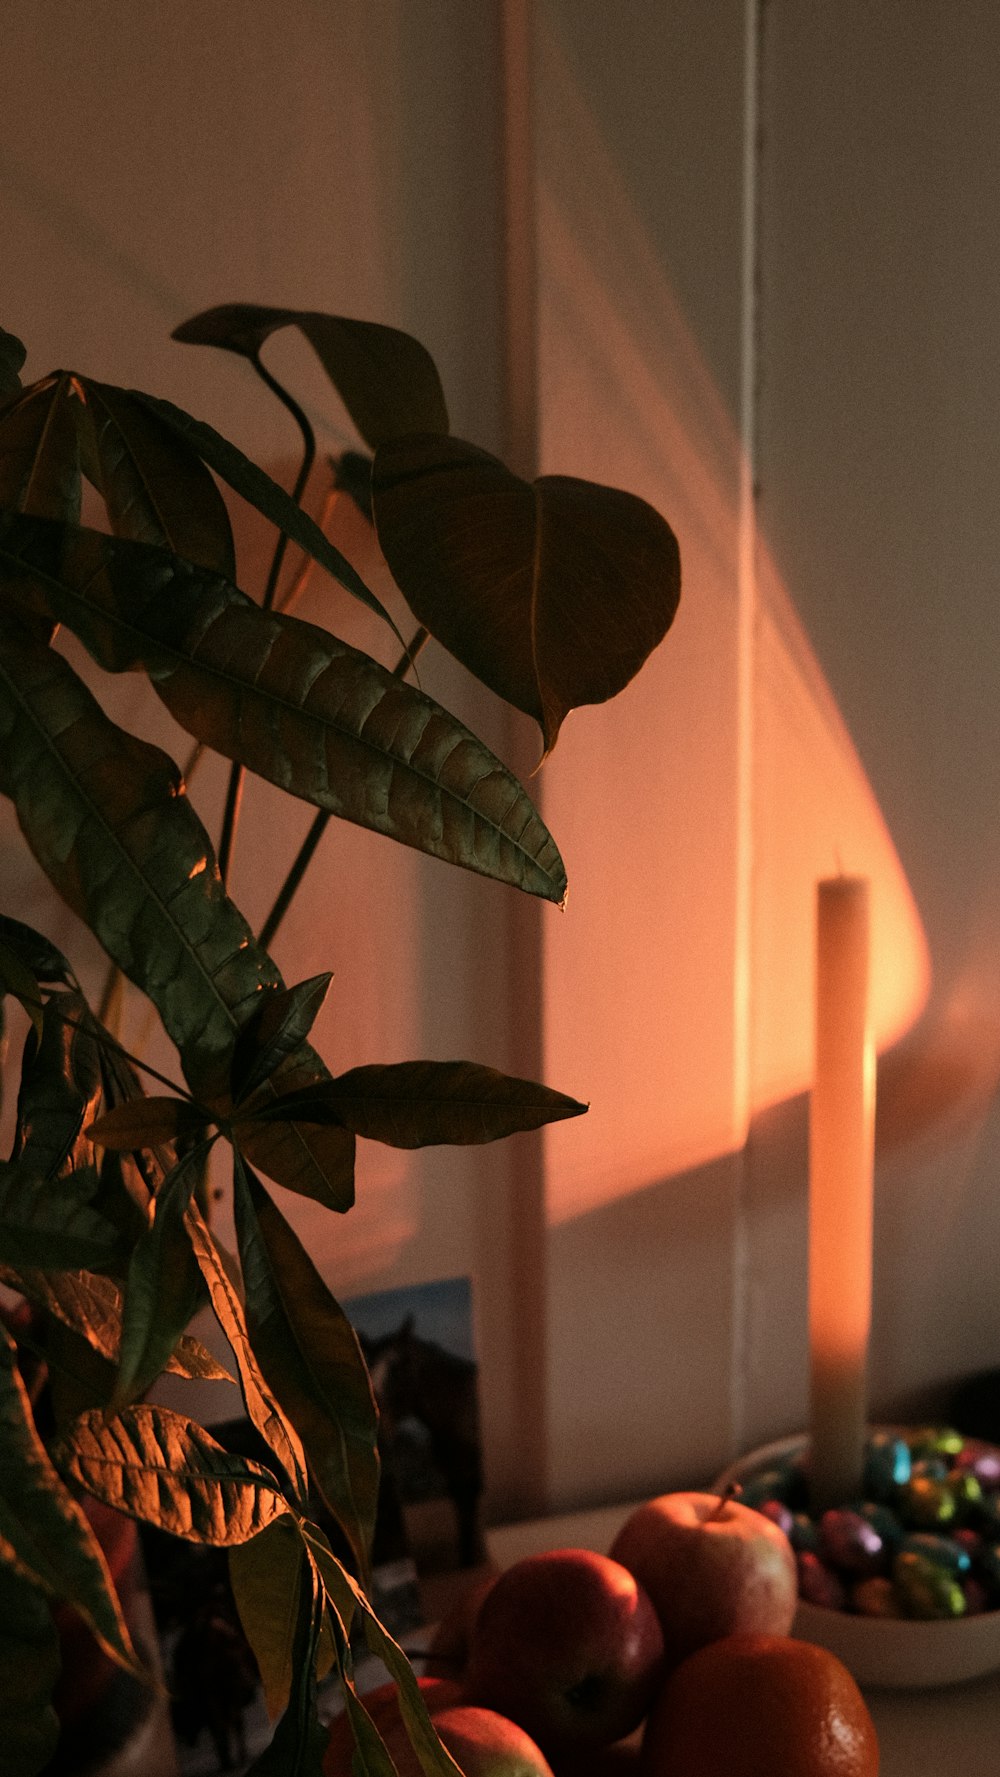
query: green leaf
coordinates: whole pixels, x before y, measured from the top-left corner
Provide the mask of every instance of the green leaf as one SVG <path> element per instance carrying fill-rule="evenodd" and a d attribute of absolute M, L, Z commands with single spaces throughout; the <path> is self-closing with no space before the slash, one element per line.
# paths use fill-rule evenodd
<path fill-rule="evenodd" d="M 21 383 L 19 373 L 26 359 L 26 349 L 21 341 L 14 335 L 0 327 L 0 401 L 20 389 Z"/>
<path fill-rule="evenodd" d="M 198 1137 L 214 1119 L 207 1108 L 179 1096 L 151 1096 L 123 1103 L 106 1112 L 87 1126 L 87 1134 L 92 1142 L 109 1149 L 126 1151 L 156 1146 L 182 1137 Z"/>
<path fill-rule="evenodd" d="M 38 981 L 30 969 L 23 964 L 19 956 L 4 943 L 0 936 L 0 999 L 8 993 L 17 1000 L 28 1015 L 39 1038 L 42 1034 L 42 1002 Z"/>
<path fill-rule="evenodd" d="M 396 581 L 419 621 L 477 677 L 540 725 L 547 754 L 567 713 L 577 705 L 604 702 L 626 686 L 671 625 L 680 597 L 680 566 L 676 539 L 667 523 L 645 502 L 629 493 L 568 477 L 547 475 L 530 484 L 514 475 L 496 457 L 459 440 L 424 435 L 391 441 L 377 450 L 373 472 L 373 506 L 378 539 Z"/>
<path fill-rule="evenodd" d="M 11 1568 L 0 1566 L 0 1745 L 3 1749 L 5 1777 L 38 1777 L 52 1758 L 59 1732 L 59 1722 L 50 1699 L 60 1665 L 60 1650 L 57 1632 L 45 1593 Z"/>
<path fill-rule="evenodd" d="M 79 1269 L 118 1271 L 126 1261 L 123 1243 L 118 1231 L 82 1197 L 73 1176 L 45 1180 L 21 1162 L 0 1163 L 0 1260 L 18 1269 L 35 1267 L 55 1271 Z"/>
<path fill-rule="evenodd" d="M 113 1279 L 84 1270 L 62 1271 L 48 1275 L 37 1269 L 25 1268 L 19 1272 L 0 1266 L 0 1280 L 19 1290 L 83 1340 L 110 1366 L 117 1366 L 120 1348 L 123 1302 L 123 1291 Z M 196 1339 L 185 1334 L 166 1364 L 168 1372 L 187 1378 L 233 1382 L 232 1374 Z"/>
<path fill-rule="evenodd" d="M 14 1343 L 4 1327 L 0 1326 L 0 1570 L 5 1562 L 54 1597 L 71 1602 L 111 1657 L 141 1677 L 146 1676 L 133 1648 L 103 1554 L 81 1507 L 61 1480 L 35 1429 L 28 1398 L 18 1370 Z"/>
<path fill-rule="evenodd" d="M 80 434 L 88 420 L 80 381 L 67 372 L 57 372 L 28 389 L 0 415 L 0 506 L 48 518 L 79 522 L 81 506 Z"/>
<path fill-rule="evenodd" d="M 369 1375 L 355 1331 L 295 1234 L 266 1191 L 237 1155 L 234 1170 L 234 1209 L 246 1294 L 246 1320 L 250 1340 L 263 1372 L 302 1441 L 313 1480 L 329 1511 L 343 1529 L 362 1574 L 368 1575 L 379 1485 L 378 1415 Z"/>
<path fill-rule="evenodd" d="M 73 629 L 103 668 L 121 671 L 142 664 L 176 720 L 211 747 L 315 805 L 450 862 L 558 902 L 565 894 L 565 873 L 556 846 L 519 782 L 473 734 L 433 700 L 323 630 L 287 615 L 263 612 L 239 590 L 159 551 L 87 531 L 65 530 L 14 514 L 0 519 L 0 565 L 22 576 L 33 573 L 42 608 Z"/>
<path fill-rule="evenodd" d="M 241 1624 L 259 1668 L 269 1715 L 275 1720 L 288 1705 L 292 1685 L 294 1644 L 303 1582 L 309 1585 L 308 1558 L 291 1515 L 279 1519 L 254 1539 L 230 1550 L 228 1560 L 231 1585 Z"/>
<path fill-rule="evenodd" d="M 323 1597 L 314 1563 L 309 1559 L 304 1570 L 311 1583 L 300 1585 L 292 1657 L 293 1682 L 288 1706 L 283 1714 L 270 1744 L 249 1768 L 246 1777 L 324 1777 L 323 1758 L 327 1741 L 327 1731 L 319 1724 L 316 1669 L 322 1631 Z"/>
<path fill-rule="evenodd" d="M 100 1411 L 89 1412 L 76 1420 L 71 1436 L 55 1441 L 51 1454 L 62 1473 L 100 1501 L 180 1538 L 197 1543 L 228 1547 L 257 1535 L 289 1508 L 276 1477 L 261 1464 L 228 1452 L 202 1428 L 181 1415 L 163 1407 L 136 1404 L 108 1421 Z"/>
<path fill-rule="evenodd" d="M 206 310 L 175 329 L 172 337 L 181 342 L 219 346 L 255 362 L 271 333 L 293 324 L 298 328 L 313 347 L 359 432 L 370 446 L 410 432 L 448 432 L 448 416 L 439 376 L 430 354 L 412 336 L 389 326 L 319 313 L 232 303 Z"/>
<path fill-rule="evenodd" d="M 274 1074 L 279 1065 L 294 1053 L 307 1036 L 325 999 L 333 975 L 327 972 L 308 979 L 290 988 L 265 992 L 255 1012 L 241 1030 L 234 1046 L 230 1083 L 232 1098 L 237 1101 L 247 1097 Z"/>
<path fill-rule="evenodd" d="M 235 553 L 228 511 L 214 480 L 194 448 L 142 402 L 121 389 L 85 378 L 83 384 L 92 430 L 86 472 L 104 499 L 113 533 L 166 548 L 232 580 L 235 575 Z"/>
<path fill-rule="evenodd" d="M 18 817 L 32 851 L 68 904 L 81 915 L 122 970 L 152 996 L 189 1072 L 224 1077 L 236 1031 L 253 1008 L 259 988 L 277 984 L 276 970 L 253 942 L 248 926 L 222 890 L 208 837 L 186 799 L 173 762 L 158 749 L 125 733 L 109 721 L 92 695 L 59 655 L 0 629 L 0 789 L 14 800 Z"/>
<path fill-rule="evenodd" d="M 210 1293 L 213 1309 L 237 1361 L 241 1391 L 249 1418 L 277 1458 L 296 1493 L 303 1500 L 308 1490 L 305 1455 L 301 1441 L 266 1380 L 249 1337 L 243 1308 L 216 1244 L 197 1206 L 192 1203 L 187 1210 L 188 1228 L 194 1250 Z"/>
<path fill-rule="evenodd" d="M 43 1010 L 41 1039 L 37 1050 L 23 1070 L 18 1102 L 19 1148 L 21 1165 L 40 1180 L 75 1177 L 82 1196 L 90 1195 L 96 1187 L 93 1148 L 84 1130 L 100 1101 L 102 1086 L 99 1056 L 91 1034 L 79 1025 L 87 1015 L 86 1003 L 80 993 L 67 993 L 50 997 Z M 91 1175 L 89 1191 L 85 1187 L 86 1175 Z"/>
<path fill-rule="evenodd" d="M 212 1140 L 198 1144 L 177 1163 L 156 1194 L 153 1222 L 138 1240 L 130 1257 L 125 1291 L 118 1376 L 111 1404 L 117 1410 L 144 1393 L 161 1373 L 199 1305 L 201 1290 L 201 1272 L 193 1251 L 187 1224 L 187 1209 L 202 1175 Z"/>
<path fill-rule="evenodd" d="M 76 987 L 75 976 L 66 958 L 48 939 L 23 922 L 0 914 L 0 940 L 40 982 L 48 984 L 55 983 Z"/>
<path fill-rule="evenodd" d="M 300 1524 L 300 1529 L 321 1574 L 331 1607 L 345 1624 L 349 1624 L 355 1611 L 360 1615 L 369 1651 L 386 1666 L 399 1691 L 399 1706 L 412 1746 L 426 1777 L 461 1777 L 458 1766 L 440 1741 L 434 1729 L 415 1674 L 407 1656 L 380 1622 L 363 1590 L 333 1554 L 322 1535 L 312 1525 Z"/>
<path fill-rule="evenodd" d="M 361 1136 L 403 1149 L 433 1144 L 478 1144 L 585 1113 L 588 1106 L 543 1085 L 509 1076 L 490 1067 L 468 1062 L 416 1061 L 402 1064 L 360 1066 L 321 1085 L 296 1092 L 256 1113 L 262 1119 L 292 1115 L 304 1120 L 333 1118 Z"/>
<path fill-rule="evenodd" d="M 180 409 L 159 398 L 133 391 L 129 392 L 197 451 L 199 457 L 238 493 L 331 574 L 347 590 L 387 622 L 395 635 L 403 642 L 390 615 L 340 551 L 324 535 L 317 525 L 297 506 L 287 493 L 239 450 L 204 422 L 197 421 Z"/>

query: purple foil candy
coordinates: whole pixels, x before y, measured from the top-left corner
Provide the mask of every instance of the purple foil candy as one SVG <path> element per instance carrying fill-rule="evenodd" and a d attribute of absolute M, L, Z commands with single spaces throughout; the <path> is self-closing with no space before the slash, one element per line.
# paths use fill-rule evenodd
<path fill-rule="evenodd" d="M 847 1602 L 845 1588 L 837 1575 L 828 1568 L 818 1556 L 808 1551 L 797 1554 L 798 1582 L 799 1596 L 807 1602 L 830 1609 L 843 1610 Z"/>
<path fill-rule="evenodd" d="M 886 1567 L 888 1558 L 883 1538 L 872 1524 L 857 1512 L 849 1509 L 835 1509 L 824 1512 L 819 1523 L 820 1550 L 825 1560 L 834 1566 L 861 1577 L 869 1576 Z"/>
<path fill-rule="evenodd" d="M 986 1489 L 1000 1487 L 1000 1449 L 977 1440 L 968 1440 L 956 1461 L 957 1472 L 971 1473 Z"/>
<path fill-rule="evenodd" d="M 762 1501 L 756 1508 L 762 1515 L 768 1518 L 780 1528 L 786 1535 L 790 1535 L 793 1523 L 793 1515 L 789 1508 L 779 1499 L 773 1498 Z"/>

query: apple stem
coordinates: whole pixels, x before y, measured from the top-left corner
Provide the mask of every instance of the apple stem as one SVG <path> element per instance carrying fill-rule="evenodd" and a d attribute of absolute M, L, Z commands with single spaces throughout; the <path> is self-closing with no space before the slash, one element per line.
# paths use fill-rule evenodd
<path fill-rule="evenodd" d="M 715 1507 L 708 1515 L 704 1522 L 712 1521 L 722 1517 L 727 1504 L 738 1496 L 742 1489 L 738 1483 L 731 1482 L 720 1494 Z"/>

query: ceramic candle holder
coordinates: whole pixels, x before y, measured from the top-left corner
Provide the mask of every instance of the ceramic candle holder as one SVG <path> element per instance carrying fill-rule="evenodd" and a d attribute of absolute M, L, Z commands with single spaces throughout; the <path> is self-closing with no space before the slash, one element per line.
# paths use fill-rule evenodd
<path fill-rule="evenodd" d="M 937 1687 L 971 1680 L 1000 1669 L 1000 1607 L 939 1620 L 858 1614 L 853 1610 L 826 1607 L 800 1599 L 792 1634 L 826 1648 L 838 1656 L 861 1684 L 897 1688 Z M 757 1449 L 732 1464 L 713 1484 L 720 1492 L 733 1484 L 754 1493 L 754 1480 L 807 1454 L 808 1435 L 800 1434 Z M 907 1437 L 905 1428 L 883 1428 L 887 1436 Z M 1000 1544 L 1000 1519 L 990 1540 Z"/>

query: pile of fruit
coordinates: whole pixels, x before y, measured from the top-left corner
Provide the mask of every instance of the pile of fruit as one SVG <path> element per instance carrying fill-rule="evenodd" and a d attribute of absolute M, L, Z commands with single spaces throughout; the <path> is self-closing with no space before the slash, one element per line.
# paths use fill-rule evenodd
<path fill-rule="evenodd" d="M 809 1603 L 870 1616 L 950 1619 L 1000 1608 L 1000 1449 L 947 1428 L 931 1427 L 899 1434 L 875 1433 L 867 1444 L 862 1500 L 813 1518 L 808 1513 L 808 1476 L 802 1457 L 794 1457 L 751 1476 L 741 1489 L 741 1499 L 785 1530 L 796 1553 L 800 1596 Z"/>
<path fill-rule="evenodd" d="M 872 1718 L 852 1677 L 834 1654 L 788 1635 L 798 1600 L 796 1560 L 789 1539 L 772 1518 L 725 1496 L 675 1492 L 650 1501 L 633 1512 L 606 1555 L 567 1548 L 528 1557 L 469 1592 L 460 1615 L 439 1630 L 432 1652 L 453 1674 L 419 1681 L 436 1731 L 466 1777 L 878 1777 L 878 1746 Z M 393 1686 L 386 1685 L 363 1699 L 401 1777 L 421 1777 Z M 333 1723 L 324 1761 L 324 1777 L 352 1777 L 353 1736 L 343 1716 Z"/>

